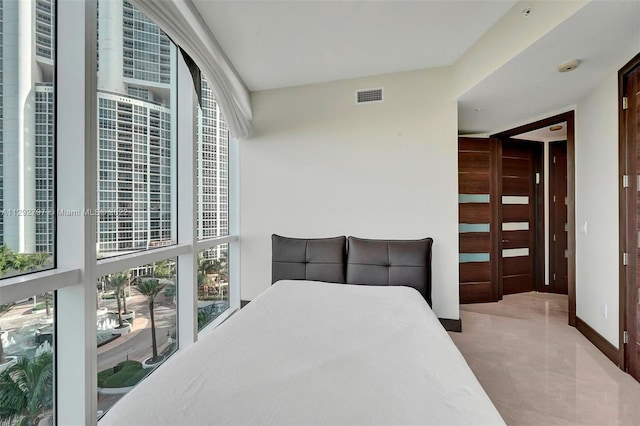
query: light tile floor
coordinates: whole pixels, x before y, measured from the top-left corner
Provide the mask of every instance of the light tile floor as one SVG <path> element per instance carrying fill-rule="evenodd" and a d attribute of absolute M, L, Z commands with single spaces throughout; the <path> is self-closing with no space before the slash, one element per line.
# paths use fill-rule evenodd
<path fill-rule="evenodd" d="M 508 425 L 640 425 L 640 384 L 618 368 L 574 328 L 567 325 L 567 296 L 533 292 L 506 296 L 498 303 L 461 305 L 463 333 L 449 333 L 487 393 Z"/>

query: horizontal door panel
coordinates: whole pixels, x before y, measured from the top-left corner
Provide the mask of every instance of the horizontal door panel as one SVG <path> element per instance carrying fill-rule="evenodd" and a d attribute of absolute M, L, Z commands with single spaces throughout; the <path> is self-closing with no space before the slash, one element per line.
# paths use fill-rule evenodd
<path fill-rule="evenodd" d="M 506 158 L 527 159 L 527 160 L 531 158 L 532 154 L 531 150 L 526 146 L 519 145 L 517 141 L 516 143 L 507 143 L 503 144 L 502 149 L 502 153 L 503 159 Z"/>
<path fill-rule="evenodd" d="M 489 170 L 490 166 L 491 157 L 489 152 L 460 152 L 459 155 L 459 165 L 458 163 L 459 170 L 464 170 L 464 172 L 485 172 Z"/>
<path fill-rule="evenodd" d="M 530 256 L 524 256 L 522 257 L 511 257 L 503 258 L 503 275 L 506 276 L 511 275 L 528 274 L 531 269 L 531 264 L 532 260 Z"/>
<path fill-rule="evenodd" d="M 530 177 L 530 161 L 527 159 L 513 159 L 503 158 L 502 163 L 502 173 L 503 177 Z"/>
<path fill-rule="evenodd" d="M 490 223 L 490 219 L 491 213 L 489 204 L 467 203 L 469 204 L 459 204 L 459 223 Z"/>
<path fill-rule="evenodd" d="M 459 140 L 459 152 L 473 151 L 482 152 L 491 152 L 491 145 L 487 139 L 475 139 L 464 138 Z"/>
<path fill-rule="evenodd" d="M 492 284 L 489 282 L 476 282 L 472 283 L 460 283 L 460 304 L 475 303 L 481 303 L 489 301 L 493 301 L 497 300 L 493 297 L 492 288 Z"/>
<path fill-rule="evenodd" d="M 491 264 L 488 262 L 478 263 L 466 263 L 460 264 L 460 281 L 461 283 L 489 281 L 491 280 Z"/>
<path fill-rule="evenodd" d="M 485 253 L 490 252 L 491 246 L 490 233 L 466 233 L 464 234 L 460 234 L 459 243 L 460 243 L 459 250 L 460 253 Z"/>
<path fill-rule="evenodd" d="M 529 178 L 507 177 L 503 177 L 502 181 L 503 191 L 503 195 L 512 195 L 527 196 L 529 195 L 531 183 Z"/>
<path fill-rule="evenodd" d="M 502 216 L 503 222 L 518 222 L 529 221 L 531 214 L 531 206 L 527 205 L 508 204 L 502 206 Z"/>
<path fill-rule="evenodd" d="M 505 295 L 510 294 L 520 293 L 524 292 L 533 291 L 533 282 L 531 274 L 523 274 L 525 275 L 503 276 L 503 292 Z"/>
<path fill-rule="evenodd" d="M 529 247 L 530 241 L 530 231 L 503 231 L 502 236 L 502 245 L 503 249 L 508 249 Z"/>
<path fill-rule="evenodd" d="M 488 173 L 459 173 L 459 194 L 490 194 L 490 177 Z"/>

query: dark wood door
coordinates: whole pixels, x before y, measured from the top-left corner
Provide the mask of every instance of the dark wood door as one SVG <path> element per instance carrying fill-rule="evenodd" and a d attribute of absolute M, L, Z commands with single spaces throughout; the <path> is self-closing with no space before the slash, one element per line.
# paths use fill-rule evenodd
<path fill-rule="evenodd" d="M 623 112 L 626 151 L 625 155 L 628 178 L 628 187 L 623 192 L 626 202 L 626 250 L 629 259 L 626 274 L 626 328 L 628 335 L 628 339 L 625 349 L 625 368 L 635 379 L 640 380 L 640 328 L 638 324 L 640 317 L 640 255 L 638 234 L 640 230 L 640 205 L 638 193 L 638 179 L 640 175 L 640 124 L 640 67 L 636 67 L 633 71 L 626 75 L 623 82 L 623 91 L 626 98 L 627 107 Z"/>
<path fill-rule="evenodd" d="M 540 164 L 543 147 L 541 143 L 510 140 L 503 141 L 502 148 L 502 158 L 501 177 L 502 181 L 501 204 L 501 241 L 500 254 L 502 258 L 502 275 L 503 295 L 532 291 L 539 288 L 539 270 L 537 262 L 540 245 L 538 231 L 541 218 L 537 211 L 542 202 L 540 198 L 541 193 L 538 189 L 542 178 Z"/>
<path fill-rule="evenodd" d="M 568 235 L 567 192 L 568 188 L 567 181 L 567 144 L 565 140 L 560 142 L 550 142 L 549 147 L 549 285 L 548 290 L 555 293 L 568 294 Z"/>
<path fill-rule="evenodd" d="M 499 192 L 500 144 L 498 140 L 477 138 L 459 138 L 459 241 L 460 303 L 473 303 L 497 301 L 501 296 L 500 280 L 497 249 L 499 236 L 498 218 L 499 202 L 498 196 Z"/>

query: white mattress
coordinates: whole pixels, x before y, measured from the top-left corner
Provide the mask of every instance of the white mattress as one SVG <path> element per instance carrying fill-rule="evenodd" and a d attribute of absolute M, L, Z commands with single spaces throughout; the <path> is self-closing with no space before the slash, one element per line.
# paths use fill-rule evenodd
<path fill-rule="evenodd" d="M 343 425 L 387 424 L 440 425 L 504 425 L 502 419 L 438 320 L 419 293 L 412 288 L 340 285 L 305 281 L 280 281 L 203 339 L 170 359 L 115 405 L 100 421 L 100 425 L 200 425 L 204 424 Z"/>

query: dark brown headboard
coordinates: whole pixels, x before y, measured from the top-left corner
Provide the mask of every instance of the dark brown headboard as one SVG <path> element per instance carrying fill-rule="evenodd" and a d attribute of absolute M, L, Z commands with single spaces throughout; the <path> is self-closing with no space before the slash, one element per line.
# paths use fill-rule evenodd
<path fill-rule="evenodd" d="M 348 242 L 347 271 L 347 284 L 381 285 L 386 286 L 411 286 L 420 292 L 430 306 L 432 306 L 431 291 L 431 255 L 433 239 L 429 238 L 418 240 L 374 240 L 349 237 Z"/>
<path fill-rule="evenodd" d="M 311 239 L 288 238 L 273 234 L 272 239 L 272 284 L 279 280 L 303 280 L 320 281 L 345 284 L 346 237 L 342 236 L 333 238 Z"/>
<path fill-rule="evenodd" d="M 419 291 L 430 306 L 432 305 L 431 292 L 431 253 L 433 238 L 428 238 L 417 240 L 375 240 L 352 237 L 346 238 L 340 237 L 321 239 L 302 239 L 282 237 L 274 234 L 272 238 L 272 283 L 281 280 L 307 280 L 353 284 L 388 286 L 409 286 Z"/>

